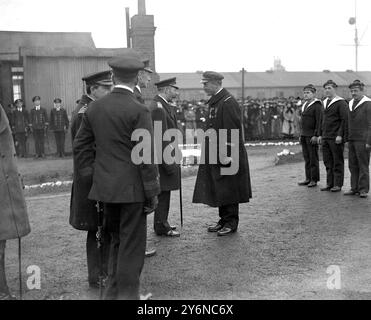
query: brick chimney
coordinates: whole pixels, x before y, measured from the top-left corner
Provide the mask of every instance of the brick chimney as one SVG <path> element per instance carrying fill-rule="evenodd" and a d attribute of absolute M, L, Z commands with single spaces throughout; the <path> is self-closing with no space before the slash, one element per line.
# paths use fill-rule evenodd
<path fill-rule="evenodd" d="M 143 59 L 149 60 L 149 65 L 152 70 L 156 71 L 155 62 L 155 34 L 156 28 L 154 25 L 154 15 L 146 15 L 146 7 L 145 0 L 138 0 L 138 14 L 131 18 L 131 40 L 132 48 L 141 54 Z M 153 85 L 153 83 L 157 82 L 159 78 L 157 74 L 152 74 L 152 83 L 150 90 L 146 90 L 144 93 L 147 99 L 151 99 L 156 91 Z"/>

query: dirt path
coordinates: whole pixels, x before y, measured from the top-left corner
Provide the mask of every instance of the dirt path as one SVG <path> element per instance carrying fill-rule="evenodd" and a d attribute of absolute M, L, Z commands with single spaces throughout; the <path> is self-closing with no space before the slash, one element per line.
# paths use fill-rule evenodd
<path fill-rule="evenodd" d="M 240 224 L 239 231 L 231 237 L 220 237 L 206 232 L 206 226 L 217 219 L 217 210 L 201 205 L 193 205 L 191 201 L 195 178 L 187 178 L 183 180 L 185 225 L 180 238 L 172 239 L 155 236 L 152 231 L 153 216 L 149 217 L 148 226 L 149 237 L 157 246 L 157 256 L 146 260 L 142 278 L 142 292 L 153 292 L 154 299 L 371 299 L 371 199 L 362 199 L 350 197 L 297 186 L 297 181 L 302 178 L 304 164 L 290 164 L 276 167 L 271 164 L 274 158 L 260 155 L 250 157 L 254 199 L 249 204 L 241 205 Z M 88 297 L 86 292 L 85 233 L 74 230 L 68 225 L 69 194 L 55 197 L 47 196 L 27 199 L 33 231 L 24 241 L 24 256 L 23 269 L 30 265 L 38 265 L 42 272 L 42 290 L 27 291 L 26 299 L 84 299 Z M 9 282 L 13 292 L 17 292 L 16 241 L 8 244 L 8 266 Z M 325 272 L 330 265 L 340 266 L 342 290 L 329 290 L 326 285 L 329 275 Z M 174 192 L 171 210 L 171 223 L 180 225 L 178 195 Z M 346 170 L 346 188 L 349 184 L 349 175 Z M 324 182 L 324 169 L 321 165 L 321 177 Z"/>

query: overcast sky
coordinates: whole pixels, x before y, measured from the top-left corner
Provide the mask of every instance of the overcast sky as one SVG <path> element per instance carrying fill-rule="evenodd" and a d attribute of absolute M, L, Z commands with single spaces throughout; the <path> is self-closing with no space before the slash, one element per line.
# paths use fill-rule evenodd
<path fill-rule="evenodd" d="M 354 44 L 354 26 L 349 25 L 348 21 L 354 14 L 354 0 L 257 0 L 147 0 L 147 14 L 155 15 L 156 36 L 155 40 L 156 52 L 156 68 L 158 72 L 193 72 L 200 70 L 237 71 L 244 67 L 249 71 L 264 71 L 272 67 L 275 56 L 280 57 L 287 71 L 320 71 L 327 69 L 334 71 L 343 71 L 347 69 L 355 69 L 355 58 L 354 47 L 345 45 Z M 92 33 L 97 47 L 126 47 L 125 20 L 125 7 L 130 7 L 130 15 L 137 14 L 137 0 L 0 0 L 0 30 L 31 31 L 88 31 Z M 359 48 L 359 70 L 371 71 L 371 0 L 357 0 L 359 37 L 363 46 Z"/>

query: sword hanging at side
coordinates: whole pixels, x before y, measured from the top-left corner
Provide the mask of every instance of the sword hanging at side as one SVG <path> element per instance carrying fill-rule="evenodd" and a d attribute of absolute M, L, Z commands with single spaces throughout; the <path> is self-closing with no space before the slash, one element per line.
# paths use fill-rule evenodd
<path fill-rule="evenodd" d="M 182 192 L 182 180 L 181 169 L 181 165 L 179 165 L 179 189 L 180 205 L 180 215 L 181 223 L 181 227 L 183 227 L 183 209 Z"/>
<path fill-rule="evenodd" d="M 102 239 L 103 233 L 103 209 L 100 202 L 98 201 L 97 200 L 96 204 L 98 219 L 98 229 L 96 234 L 97 248 L 99 251 L 99 270 L 100 268 L 99 275 L 99 292 L 100 300 L 104 299 L 103 298 L 103 281 L 104 277 L 103 270 L 103 237 Z"/>
<path fill-rule="evenodd" d="M 19 272 L 19 290 L 20 300 L 22 300 L 23 293 L 22 290 L 22 272 L 21 255 L 21 239 L 19 236 L 18 241 L 18 254 Z"/>

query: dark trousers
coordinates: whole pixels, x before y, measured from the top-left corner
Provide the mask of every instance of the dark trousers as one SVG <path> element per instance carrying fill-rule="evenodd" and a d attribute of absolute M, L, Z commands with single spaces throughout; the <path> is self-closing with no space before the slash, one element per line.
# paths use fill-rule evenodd
<path fill-rule="evenodd" d="M 171 230 L 171 228 L 168 221 L 168 217 L 170 205 L 171 191 L 162 191 L 158 197 L 158 206 L 156 210 L 155 209 L 154 220 L 154 230 L 157 235 L 161 235 L 166 233 Z"/>
<path fill-rule="evenodd" d="M 0 293 L 4 293 L 8 294 L 9 292 L 9 290 L 7 284 L 5 270 L 5 251 L 6 241 L 4 240 L 0 240 Z"/>
<path fill-rule="evenodd" d="M 96 285 L 99 283 L 99 278 L 101 270 L 100 261 L 102 259 L 102 266 L 103 276 L 108 276 L 108 264 L 110 248 L 111 239 L 109 231 L 104 230 L 102 236 L 102 242 L 103 240 L 102 249 L 102 256 L 101 258 L 101 253 L 97 246 L 97 242 L 96 235 L 97 231 L 90 230 L 87 233 L 86 249 L 87 255 L 88 280 L 89 284 Z"/>
<path fill-rule="evenodd" d="M 301 142 L 303 155 L 305 162 L 305 170 L 306 180 L 308 181 L 312 181 L 316 182 L 320 181 L 319 162 L 318 149 L 318 145 L 316 144 L 311 144 L 310 139 L 311 141 L 311 137 L 309 137 L 301 136 Z"/>
<path fill-rule="evenodd" d="M 228 227 L 234 230 L 238 229 L 239 217 L 239 204 L 228 204 L 230 205 L 226 205 L 219 207 L 219 218 L 220 216 L 219 224 L 223 226 Z"/>
<path fill-rule="evenodd" d="M 326 168 L 327 176 L 327 186 L 332 187 L 336 186 L 341 187 L 343 186 L 344 178 L 344 143 L 336 144 L 334 139 L 324 139 L 322 143 L 323 160 Z"/>
<path fill-rule="evenodd" d="M 349 168 L 351 175 L 351 190 L 355 192 L 361 192 L 369 193 L 369 172 L 370 154 L 370 150 L 367 150 L 365 144 L 367 143 L 360 141 L 349 141 L 348 148 L 349 146 Z"/>
<path fill-rule="evenodd" d="M 54 131 L 55 138 L 57 150 L 57 153 L 59 156 L 63 156 L 64 155 L 65 141 L 65 132 L 63 131 Z"/>
<path fill-rule="evenodd" d="M 139 295 L 140 277 L 144 263 L 146 243 L 146 231 L 147 227 L 146 220 L 147 216 L 144 212 L 144 207 L 143 203 L 128 203 L 126 204 L 105 204 L 105 225 L 111 232 L 111 242 L 108 273 L 108 281 L 105 293 L 105 300 L 139 300 Z"/>
<path fill-rule="evenodd" d="M 15 139 L 17 142 L 16 150 L 17 156 L 24 157 L 27 155 L 26 146 L 26 133 L 24 132 L 22 133 L 15 133 Z"/>
<path fill-rule="evenodd" d="M 35 150 L 36 156 L 38 156 L 40 157 L 44 155 L 44 137 L 45 131 L 42 129 L 34 129 L 33 132 L 35 143 Z"/>

